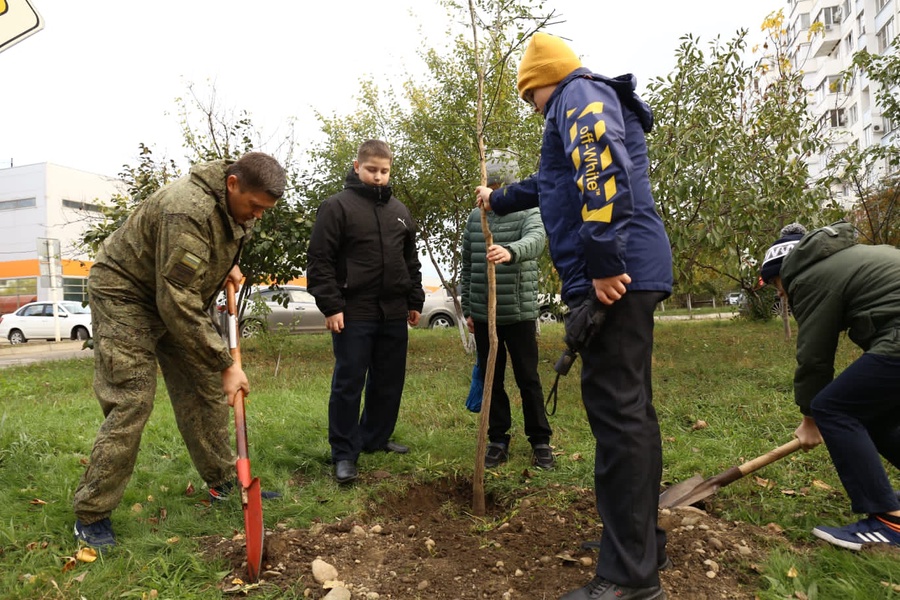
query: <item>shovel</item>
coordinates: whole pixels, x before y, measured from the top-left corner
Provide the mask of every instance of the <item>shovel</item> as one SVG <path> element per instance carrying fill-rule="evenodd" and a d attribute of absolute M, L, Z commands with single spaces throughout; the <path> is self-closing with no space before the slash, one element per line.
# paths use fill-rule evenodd
<path fill-rule="evenodd" d="M 243 391 L 239 391 L 235 397 L 233 406 L 235 418 L 236 442 L 238 457 L 236 464 L 238 481 L 241 487 L 241 499 L 244 516 L 248 577 L 251 582 L 257 582 L 262 565 L 264 536 L 260 480 L 251 476 L 247 437 Z M 241 367 L 241 359 L 238 341 L 238 332 L 234 282 L 228 281 L 226 285 L 229 345 L 231 354 L 236 364 Z"/>
<path fill-rule="evenodd" d="M 698 475 L 667 489 L 659 496 L 659 508 L 671 508 L 692 505 L 714 494 L 721 488 L 741 478 L 794 452 L 800 448 L 800 440 L 795 438 L 791 441 L 737 467 L 733 467 L 719 474 L 704 480 L 702 476 Z"/>

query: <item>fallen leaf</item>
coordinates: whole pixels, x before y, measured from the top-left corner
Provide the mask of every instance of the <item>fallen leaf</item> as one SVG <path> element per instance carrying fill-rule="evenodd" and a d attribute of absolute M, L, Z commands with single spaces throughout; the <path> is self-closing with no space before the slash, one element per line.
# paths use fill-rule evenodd
<path fill-rule="evenodd" d="M 138 513 L 142 512 L 143 508 L 143 506 L 139 503 L 135 503 L 132 507 L 132 511 Z"/>
<path fill-rule="evenodd" d="M 242 579 L 236 577 L 230 581 L 234 585 L 244 585 L 244 583 Z"/>
<path fill-rule="evenodd" d="M 820 489 L 828 491 L 832 491 L 834 488 L 828 484 L 820 480 L 816 479 L 812 481 L 812 485 Z"/>
<path fill-rule="evenodd" d="M 45 505 L 48 503 L 47 502 L 40 499 L 35 498 L 30 501 L 30 504 L 35 505 Z"/>
<path fill-rule="evenodd" d="M 232 587 L 224 589 L 223 592 L 227 594 L 235 594 L 240 593 L 246 595 L 248 591 L 256 589 L 260 587 L 260 583 L 246 584 L 242 583 Z"/>
<path fill-rule="evenodd" d="M 706 421 L 698 419 L 694 423 L 691 428 L 693 430 L 700 430 L 708 428 L 709 425 Z"/>
<path fill-rule="evenodd" d="M 771 522 L 766 525 L 766 529 L 771 532 L 776 533 L 778 534 L 783 533 L 784 529 L 779 525 L 777 523 Z"/>
<path fill-rule="evenodd" d="M 570 555 L 566 553 L 567 554 L 557 554 L 556 557 L 564 562 L 571 563 L 575 563 L 579 562 L 578 559 L 574 558 Z"/>
<path fill-rule="evenodd" d="M 754 479 L 757 485 L 761 486 L 759 487 L 770 488 L 774 486 L 774 485 L 770 480 L 756 476 Z"/>
<path fill-rule="evenodd" d="M 73 578 L 73 581 L 80 583 L 82 583 L 86 577 L 88 571 L 84 571 L 79 575 Z"/>
<path fill-rule="evenodd" d="M 64 564 L 62 570 L 64 573 L 69 571 L 76 567 L 77 561 L 75 557 L 64 557 L 66 562 Z"/>
<path fill-rule="evenodd" d="M 790 489 L 784 489 L 780 492 L 784 495 L 789 496 L 793 496 L 797 495 L 797 491 Z"/>
<path fill-rule="evenodd" d="M 97 558 L 97 552 L 93 548 L 85 547 L 78 550 L 75 557 L 79 561 L 89 563 L 94 562 Z"/>
<path fill-rule="evenodd" d="M 787 570 L 786 576 L 790 578 L 794 578 L 798 577 L 799 574 L 797 570 L 793 565 L 788 571 Z"/>
<path fill-rule="evenodd" d="M 195 491 L 195 489 L 192 483 L 193 482 L 188 482 L 187 486 L 185 490 L 185 494 L 186 496 L 190 496 L 194 495 Z"/>
<path fill-rule="evenodd" d="M 169 538 L 166 540 L 168 544 L 175 544 L 179 542 L 180 540 L 181 539 L 177 536 L 174 536 L 174 537 Z"/>

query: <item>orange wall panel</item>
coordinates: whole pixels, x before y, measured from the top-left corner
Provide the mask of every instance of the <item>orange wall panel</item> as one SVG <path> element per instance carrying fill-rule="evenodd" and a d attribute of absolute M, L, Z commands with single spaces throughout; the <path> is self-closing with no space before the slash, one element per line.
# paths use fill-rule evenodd
<path fill-rule="evenodd" d="M 0 262 L 0 278 L 32 277 L 36 277 L 40 275 L 39 259 L 28 259 L 26 260 L 10 261 Z M 86 277 L 92 263 L 87 261 L 71 260 L 63 259 L 62 266 L 63 275 L 77 277 L 81 276 Z"/>

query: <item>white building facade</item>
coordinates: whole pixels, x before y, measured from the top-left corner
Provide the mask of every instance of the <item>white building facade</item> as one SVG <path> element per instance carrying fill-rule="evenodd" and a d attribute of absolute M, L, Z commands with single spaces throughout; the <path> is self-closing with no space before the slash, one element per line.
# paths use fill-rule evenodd
<path fill-rule="evenodd" d="M 91 264 L 77 246 L 78 241 L 91 221 L 102 217 L 101 205 L 107 204 L 112 197 L 124 191 L 122 182 L 113 178 L 48 163 L 34 164 L 0 169 L 0 315 L 32 300 L 63 299 L 85 301 L 87 275 Z M 58 240 L 59 255 L 47 258 L 46 253 L 47 243 L 41 240 Z M 57 241 L 48 245 L 54 247 Z"/>
<path fill-rule="evenodd" d="M 793 62 L 804 72 L 804 84 L 811 94 L 810 108 L 813 114 L 831 134 L 833 141 L 831 152 L 839 151 L 854 143 L 863 149 L 878 144 L 897 144 L 900 139 L 900 123 L 894 123 L 883 114 L 876 100 L 879 84 L 858 73 L 849 83 L 842 79 L 842 73 L 851 68 L 853 55 L 862 49 L 880 55 L 890 52 L 900 21 L 900 0 L 788 0 L 787 20 L 794 50 Z M 827 153 L 810 162 L 810 175 L 815 178 L 824 172 L 828 157 Z M 838 200 L 853 201 L 851 189 L 837 189 Z"/>

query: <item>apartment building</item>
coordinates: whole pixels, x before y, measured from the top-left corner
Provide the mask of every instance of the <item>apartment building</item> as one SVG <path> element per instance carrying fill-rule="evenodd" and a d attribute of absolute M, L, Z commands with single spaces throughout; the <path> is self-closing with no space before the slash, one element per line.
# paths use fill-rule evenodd
<path fill-rule="evenodd" d="M 831 152 L 840 151 L 852 143 L 864 148 L 879 144 L 900 144 L 900 123 L 894 123 L 883 114 L 876 100 L 879 83 L 870 80 L 863 74 L 858 74 L 848 83 L 840 75 L 851 67 L 853 54 L 864 49 L 873 54 L 883 54 L 890 51 L 900 23 L 900 0 L 788 0 L 787 20 L 794 50 L 793 63 L 803 71 L 805 87 L 811 92 L 811 112 L 829 132 L 833 140 Z M 810 162 L 811 176 L 815 177 L 824 171 L 828 156 L 828 152 Z M 852 202 L 853 194 L 851 189 L 835 189 L 836 196 L 848 203 Z M 882 167 L 879 177 L 885 175 Z"/>
<path fill-rule="evenodd" d="M 0 314 L 8 312 L 25 303 L 35 300 L 60 299 L 82 301 L 86 299 L 87 274 L 91 264 L 77 246 L 77 242 L 91 221 L 101 218 L 101 205 L 122 190 L 122 182 L 113 178 L 48 163 L 40 163 L 0 169 Z"/>

